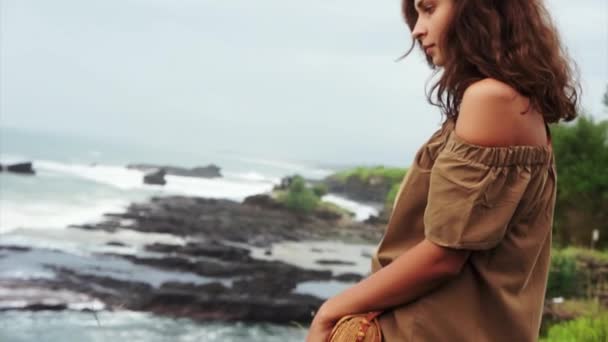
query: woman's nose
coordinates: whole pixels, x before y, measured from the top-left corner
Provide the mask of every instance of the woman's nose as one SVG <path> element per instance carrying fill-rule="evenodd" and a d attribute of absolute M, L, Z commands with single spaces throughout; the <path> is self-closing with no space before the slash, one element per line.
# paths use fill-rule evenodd
<path fill-rule="evenodd" d="M 412 38 L 416 40 L 416 39 L 420 40 L 420 37 L 426 34 L 426 28 L 423 27 L 423 25 L 420 20 L 418 20 L 412 32 Z"/>

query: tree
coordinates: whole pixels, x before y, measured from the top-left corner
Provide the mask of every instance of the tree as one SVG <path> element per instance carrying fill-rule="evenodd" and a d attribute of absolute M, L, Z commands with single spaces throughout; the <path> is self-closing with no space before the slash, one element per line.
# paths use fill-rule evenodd
<path fill-rule="evenodd" d="M 589 246 L 593 229 L 600 229 L 600 240 L 598 246 L 608 247 L 608 121 L 604 120 L 596 123 L 591 116 L 580 115 L 573 125 L 559 124 L 551 130 L 556 162 L 558 184 L 556 205 L 554 238 L 556 243 L 563 246 L 571 244 Z"/>

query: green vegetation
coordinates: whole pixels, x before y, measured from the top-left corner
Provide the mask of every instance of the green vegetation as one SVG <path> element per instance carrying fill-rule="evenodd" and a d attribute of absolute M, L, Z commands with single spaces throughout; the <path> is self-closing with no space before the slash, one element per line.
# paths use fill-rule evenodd
<path fill-rule="evenodd" d="M 581 288 L 585 282 L 585 277 L 584 270 L 577 267 L 577 260 L 574 254 L 559 250 L 552 250 L 551 263 L 546 295 L 548 298 L 559 297 L 563 297 L 570 298 L 584 295 L 584 289 Z"/>
<path fill-rule="evenodd" d="M 351 169 L 342 171 L 332 175 L 332 178 L 336 179 L 342 182 L 347 183 L 354 179 L 363 183 L 372 186 L 380 183 L 385 184 L 385 187 L 388 191 L 384 200 L 384 204 L 387 209 L 391 209 L 402 180 L 407 172 L 407 168 L 388 168 L 381 166 L 375 166 L 373 167 L 358 167 Z"/>
<path fill-rule="evenodd" d="M 327 194 L 328 193 L 328 189 L 326 185 L 322 184 L 318 184 L 314 186 L 313 186 L 312 190 L 315 194 L 316 196 L 320 198 Z"/>
<path fill-rule="evenodd" d="M 608 250 L 603 251 L 599 250 L 594 250 L 586 248 L 571 246 L 559 250 L 564 254 L 580 259 L 592 260 L 596 263 L 608 263 Z"/>
<path fill-rule="evenodd" d="M 369 182 L 372 177 L 375 177 L 388 180 L 388 182 L 393 183 L 400 182 L 406 173 L 406 169 L 402 168 L 387 168 L 383 166 L 376 166 L 374 167 L 359 167 L 339 172 L 334 175 L 338 180 L 346 181 L 348 178 L 355 177 L 364 182 Z"/>
<path fill-rule="evenodd" d="M 572 125 L 559 124 L 552 129 L 552 133 L 558 178 L 557 199 L 555 212 L 554 243 L 559 246 L 580 245 L 587 246 L 591 243 L 592 229 L 599 229 L 600 237 L 597 247 L 608 247 L 608 121 L 595 122 L 591 117 L 582 116 Z"/>
<path fill-rule="evenodd" d="M 608 251 L 600 251 L 587 249 L 576 247 L 570 247 L 563 249 L 553 249 L 551 252 L 551 263 L 548 280 L 546 298 L 560 297 L 571 298 L 584 298 L 593 299 L 599 296 L 603 292 L 608 291 Z"/>
<path fill-rule="evenodd" d="M 608 248 L 608 119 L 597 122 L 590 116 L 582 115 L 572 124 L 559 124 L 551 129 L 558 177 L 557 198 L 554 219 L 554 245 L 564 247 L 573 245 L 582 246 L 587 246 L 591 245 L 592 230 L 599 230 L 599 239 L 595 247 Z M 608 111 L 608 86 L 602 101 Z"/>
<path fill-rule="evenodd" d="M 608 311 L 604 311 L 599 314 L 585 316 L 550 327 L 546 338 L 541 338 L 539 342 L 593 342 L 608 341 Z"/>
<path fill-rule="evenodd" d="M 567 313 L 575 315 L 577 317 L 598 315 L 600 313 L 605 310 L 597 300 L 593 299 L 569 299 L 571 300 L 566 300 L 562 303 L 555 305 L 559 305 L 560 309 Z"/>
<path fill-rule="evenodd" d="M 277 194 L 278 201 L 286 205 L 287 208 L 300 213 L 308 214 L 314 211 L 318 206 L 321 198 L 311 189 L 307 186 L 303 177 L 296 175 L 291 181 L 286 191 L 281 192 Z"/>
<path fill-rule="evenodd" d="M 546 298 L 551 303 L 552 298 L 559 297 L 565 298 L 564 302 L 551 304 L 553 314 L 563 318 L 557 319 L 553 316 L 546 317 L 543 323 L 540 341 L 608 341 L 603 339 L 595 339 L 606 335 L 594 335 L 593 331 L 600 332 L 598 325 L 604 332 L 608 329 L 607 308 L 601 304 L 601 300 L 606 296 L 608 277 L 608 251 L 599 251 L 576 247 L 570 247 L 562 249 L 553 249 L 551 253 L 551 264 L 547 288 Z M 564 319 L 570 319 L 570 321 L 558 322 Z"/>
<path fill-rule="evenodd" d="M 596 122 L 591 116 L 582 115 L 571 124 L 557 124 L 551 130 L 556 164 L 558 185 L 554 217 L 552 258 L 547 287 L 547 298 L 562 297 L 566 298 L 565 302 L 552 304 L 553 309 L 557 310 L 563 319 L 571 320 L 555 324 L 550 317 L 543 322 L 544 328 L 540 341 L 546 342 L 579 341 L 608 341 L 608 312 L 605 301 L 608 289 L 608 120 Z M 593 229 L 599 230 L 599 240 L 595 243 L 591 243 Z M 602 101 L 608 110 L 608 87 Z M 600 250 L 586 248 L 592 246 Z"/>
<path fill-rule="evenodd" d="M 400 182 L 397 182 L 392 185 L 391 189 L 387 195 L 384 205 L 388 208 L 392 209 L 393 204 L 395 200 L 400 187 Z"/>
<path fill-rule="evenodd" d="M 304 178 L 299 175 L 294 175 L 289 184 L 285 190 L 274 190 L 273 196 L 278 202 L 283 204 L 292 211 L 303 214 L 322 213 L 328 213 L 337 215 L 338 217 L 347 216 L 354 216 L 354 213 L 335 204 L 328 202 L 322 201 L 321 198 L 328 193 L 327 187 L 323 184 L 318 184 L 312 187 L 308 186 Z"/>

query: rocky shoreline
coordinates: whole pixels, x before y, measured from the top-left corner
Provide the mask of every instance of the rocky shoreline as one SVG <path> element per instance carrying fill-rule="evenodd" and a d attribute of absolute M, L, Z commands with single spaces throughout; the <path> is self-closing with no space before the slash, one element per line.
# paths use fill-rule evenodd
<path fill-rule="evenodd" d="M 81 301 L 83 295 L 89 301 L 99 301 L 99 307 L 108 310 L 125 309 L 150 312 L 163 315 L 204 320 L 271 322 L 280 324 L 292 322 L 309 323 L 312 314 L 326 298 L 297 291 L 300 284 L 311 284 L 322 289 L 325 283 L 339 284 L 346 287 L 366 277 L 365 272 L 333 271 L 327 268 L 352 267 L 352 260 L 324 255 L 323 250 L 311 248 L 317 268 L 306 268 L 281 260 L 273 259 L 273 245 L 287 242 L 320 241 L 338 241 L 374 245 L 380 240 L 385 226 L 358 222 L 346 218 L 340 219 L 311 216 L 302 216 L 275 205 L 258 195 L 241 203 L 226 200 L 179 196 L 153 197 L 147 202 L 131 204 L 125 212 L 106 214 L 104 220 L 96 224 L 74 225 L 70 229 L 112 232 L 128 230 L 143 233 L 163 233 L 183 238 L 184 244 L 154 243 L 148 244 L 138 253 L 105 252 L 96 254 L 96 258 L 121 260 L 135 267 L 144 267 L 148 270 L 186 274 L 197 281 L 164 281 L 156 286 L 141 280 L 120 278 L 95 273 L 89 270 L 46 264 L 45 268 L 54 273 L 53 278 L 0 281 L 0 290 L 20 290 L 29 289 L 48 292 L 46 298 L 26 298 L 23 306 L 0 309 L 43 310 L 74 309 L 74 297 Z M 37 248 L 4 246 L 0 251 L 0 259 L 6 253 L 35 253 Z M 106 243 L 112 247 L 129 249 L 129 245 L 119 240 Z M 264 258 L 252 256 L 252 248 L 264 250 Z M 370 254 L 361 254 L 366 259 Z"/>

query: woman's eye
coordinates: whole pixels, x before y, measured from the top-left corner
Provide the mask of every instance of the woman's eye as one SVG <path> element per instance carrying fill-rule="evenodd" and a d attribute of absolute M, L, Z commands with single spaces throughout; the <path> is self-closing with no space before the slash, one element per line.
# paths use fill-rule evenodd
<path fill-rule="evenodd" d="M 431 13 L 433 9 L 433 7 L 431 6 L 427 6 L 423 7 L 423 12 L 427 13 Z"/>

